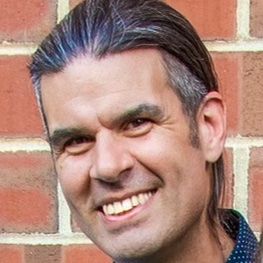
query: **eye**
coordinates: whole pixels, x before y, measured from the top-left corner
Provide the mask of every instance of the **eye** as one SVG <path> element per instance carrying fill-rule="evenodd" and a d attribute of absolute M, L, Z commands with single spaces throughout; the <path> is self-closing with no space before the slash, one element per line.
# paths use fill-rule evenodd
<path fill-rule="evenodd" d="M 64 150 L 65 151 L 71 154 L 78 154 L 82 153 L 86 151 L 90 148 L 92 141 L 90 138 L 87 138 L 83 136 L 78 136 L 80 137 L 76 137 L 72 138 L 65 142 L 64 147 L 63 146 Z"/>
<path fill-rule="evenodd" d="M 65 144 L 66 148 L 68 146 L 75 146 L 86 142 L 87 141 L 86 138 L 82 137 L 75 137 L 77 138 L 73 138 L 67 141 Z"/>
<path fill-rule="evenodd" d="M 128 136 L 140 136 L 145 134 L 150 131 L 153 125 L 153 123 L 150 119 L 144 118 L 137 118 L 129 122 L 128 123 L 125 127 L 125 131 Z"/>
<path fill-rule="evenodd" d="M 128 123 L 127 128 L 128 129 L 135 129 L 150 122 L 150 120 L 143 118 L 139 118 L 134 120 L 133 120 Z"/>

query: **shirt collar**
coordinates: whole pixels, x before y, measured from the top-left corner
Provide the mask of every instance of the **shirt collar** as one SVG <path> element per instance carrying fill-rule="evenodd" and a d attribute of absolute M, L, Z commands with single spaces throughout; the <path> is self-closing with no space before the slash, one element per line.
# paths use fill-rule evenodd
<path fill-rule="evenodd" d="M 228 226 L 227 230 L 225 224 L 223 224 L 226 231 L 232 238 L 234 237 L 235 242 L 235 246 L 233 250 L 226 263 L 238 263 L 242 262 L 247 263 L 252 263 L 256 261 L 256 256 L 258 249 L 258 243 L 256 238 L 254 234 L 249 226 L 241 214 L 233 210 L 229 210 L 232 216 L 229 217 L 226 224 Z"/>

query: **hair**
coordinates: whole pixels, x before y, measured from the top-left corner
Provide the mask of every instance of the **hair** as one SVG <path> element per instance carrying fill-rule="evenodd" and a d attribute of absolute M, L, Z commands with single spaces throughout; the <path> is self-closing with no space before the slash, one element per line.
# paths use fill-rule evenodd
<path fill-rule="evenodd" d="M 199 147 L 198 133 L 196 122 L 196 114 L 203 99 L 209 92 L 218 90 L 218 84 L 211 57 L 192 25 L 178 12 L 163 2 L 158 0 L 87 0 L 76 6 L 53 30 L 43 41 L 32 57 L 32 62 L 29 67 L 37 98 L 47 128 L 47 123 L 43 109 L 40 84 L 42 76 L 62 71 L 76 57 L 87 54 L 92 57 L 100 59 L 110 54 L 119 53 L 123 51 L 141 48 L 157 48 L 161 53 L 167 73 L 169 84 L 181 101 L 184 112 L 190 119 L 191 141 L 194 147 Z M 224 176 L 223 161 L 222 156 L 212 165 L 212 189 L 211 198 L 208 209 L 208 217 L 212 226 L 218 218 L 218 207 L 224 184 Z"/>
<path fill-rule="evenodd" d="M 263 225 L 262 227 L 261 233 L 260 237 L 258 249 L 256 257 L 256 259 L 255 263 L 262 263 L 263 261 Z"/>

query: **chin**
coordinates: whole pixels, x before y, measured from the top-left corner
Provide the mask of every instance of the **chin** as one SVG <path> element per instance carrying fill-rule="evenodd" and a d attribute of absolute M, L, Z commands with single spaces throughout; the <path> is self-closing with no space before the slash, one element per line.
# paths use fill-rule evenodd
<path fill-rule="evenodd" d="M 120 262 L 139 262 L 144 260 L 142 259 L 152 258 L 156 254 L 157 254 L 159 250 L 156 244 L 150 244 L 144 241 L 145 242 L 135 243 L 137 244 L 132 244 L 126 241 L 127 244 L 118 246 L 114 246 L 114 248 L 105 249 L 104 252 L 113 258 L 115 261 Z"/>
<path fill-rule="evenodd" d="M 169 240 L 163 240 L 162 236 L 154 233 L 150 233 L 144 234 L 137 233 L 134 236 L 134 233 L 130 233 L 130 235 L 124 234 L 126 235 L 119 236 L 114 239 L 109 239 L 105 238 L 105 236 L 103 240 L 94 240 L 93 242 L 107 254 L 117 262 L 144 262 L 145 259 L 149 259 L 149 262 L 152 262 L 151 258 L 155 258 L 163 247 L 166 242 L 169 243 Z M 130 232 L 136 232 L 135 230 Z"/>

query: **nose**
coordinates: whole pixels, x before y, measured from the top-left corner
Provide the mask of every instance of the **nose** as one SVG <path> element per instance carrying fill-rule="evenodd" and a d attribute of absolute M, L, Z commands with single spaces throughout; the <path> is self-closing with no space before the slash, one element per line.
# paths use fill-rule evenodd
<path fill-rule="evenodd" d="M 133 166 L 133 160 L 132 156 L 129 152 L 127 146 L 125 143 L 125 139 L 119 138 L 109 133 L 104 132 L 104 133 L 97 136 L 93 162 L 92 167 L 90 171 L 90 176 L 105 182 L 111 183 L 118 182 L 123 175 L 130 170 Z"/>

